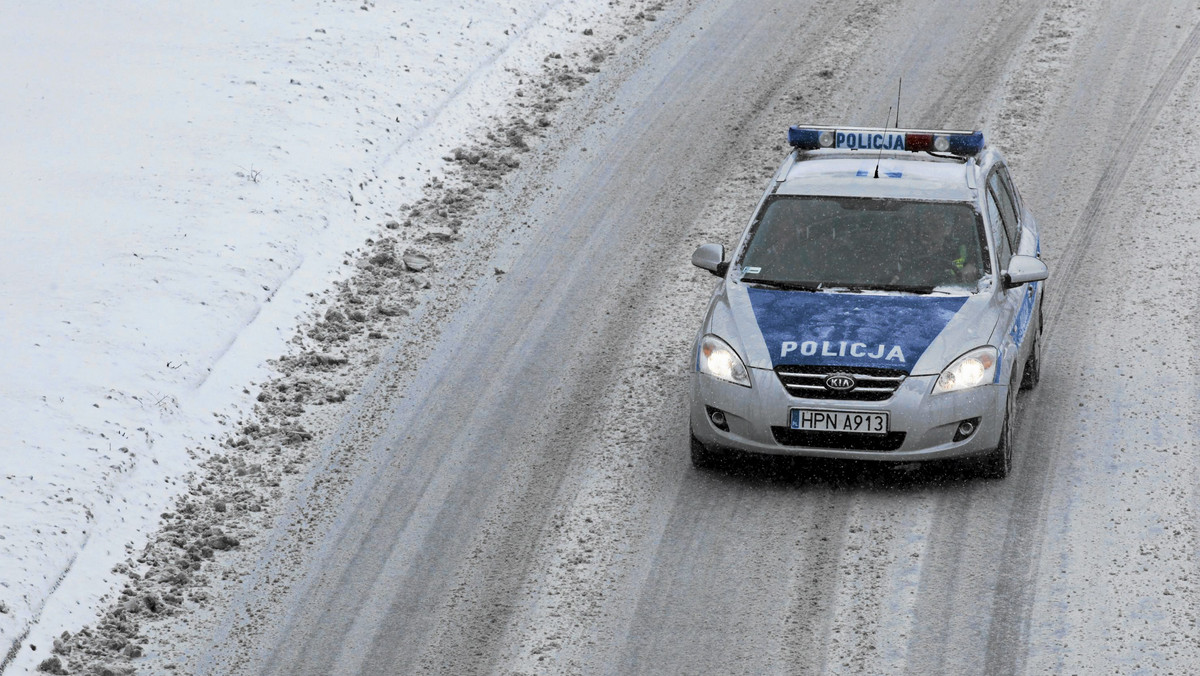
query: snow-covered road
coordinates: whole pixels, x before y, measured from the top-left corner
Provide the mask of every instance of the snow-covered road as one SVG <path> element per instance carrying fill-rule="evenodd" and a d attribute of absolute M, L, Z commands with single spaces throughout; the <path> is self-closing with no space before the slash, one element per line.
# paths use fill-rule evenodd
<path fill-rule="evenodd" d="M 1188 673 L 1200 662 L 1196 577 L 1200 464 L 1197 460 L 1200 244 L 1194 224 L 1200 175 L 1191 157 L 1200 107 L 1200 9 L 1179 0 L 1127 3 L 1074 0 L 954 2 L 695 0 L 594 10 L 597 70 L 545 70 L 496 85 L 522 102 L 553 78 L 566 98 L 515 107 L 539 133 L 526 151 L 506 132 L 477 146 L 520 156 L 487 192 L 456 193 L 455 185 L 475 186 L 490 157 L 461 152 L 444 185 L 422 181 L 427 201 L 403 212 L 383 206 L 419 197 L 390 175 L 374 196 L 336 206 L 344 223 L 415 219 L 450 210 L 462 194 L 478 206 L 442 237 L 433 274 L 396 269 L 377 247 L 400 253 L 433 240 L 384 229 L 344 278 L 296 349 L 319 356 L 272 377 L 259 362 L 284 344 L 302 298 L 276 320 L 249 377 L 222 376 L 229 427 L 195 428 L 198 461 L 158 457 L 155 482 L 197 469 L 181 508 L 146 550 L 143 520 L 133 554 L 111 553 L 139 575 L 126 599 L 190 589 L 202 575 L 206 592 L 121 611 L 140 622 L 137 655 L 121 659 L 147 673 L 256 674 L 473 673 Z M 902 77 L 902 125 L 984 129 L 1009 158 L 1018 186 L 1040 221 L 1050 274 L 1042 384 L 1021 398 L 1015 471 L 1006 481 L 979 481 L 951 466 L 905 467 L 756 459 L 729 473 L 696 472 L 688 466 L 684 389 L 695 328 L 712 282 L 687 262 L 697 243 L 733 241 L 780 156 L 785 126 L 802 121 L 879 125 Z M 408 312 L 378 324 L 377 348 L 336 352 L 344 372 L 330 366 L 328 336 L 354 307 L 386 302 L 373 285 L 382 278 L 410 280 Z M 399 136 L 371 136 L 385 163 L 353 159 L 317 175 L 357 183 L 408 157 Z M 326 392 L 330 382 L 351 391 L 337 406 L 288 411 L 297 390 Z M 269 377 L 268 398 L 239 420 L 240 387 Z M 218 538 L 217 524 L 243 541 L 236 549 L 201 555 L 188 542 Z M 64 612 L 36 626 L 41 642 L 90 618 Z M 350 61 L 339 54 L 326 90 L 348 97 Z M 379 68 L 372 94 L 389 103 L 405 89 Z M 366 227 L 341 241 L 323 273 L 329 275 L 365 236 Z M 305 195 L 331 210 L 339 202 L 298 188 L 270 203 L 283 210 Z M 244 440 L 204 450 L 203 433 L 225 441 L 234 422 Z M 528 13 L 525 35 L 544 30 L 546 5 Z M 46 651 L 20 650 L 11 666 L 30 669 Z M 284 124 L 276 131 L 284 148 L 305 135 Z M 48 407 L 75 426 L 90 412 Z M 181 396 L 178 417 L 205 412 Z M 428 148 L 426 164 L 451 150 Z"/>

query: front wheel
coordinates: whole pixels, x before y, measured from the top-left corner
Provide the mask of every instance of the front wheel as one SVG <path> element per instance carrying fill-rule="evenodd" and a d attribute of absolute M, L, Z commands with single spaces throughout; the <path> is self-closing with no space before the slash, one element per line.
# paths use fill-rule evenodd
<path fill-rule="evenodd" d="M 723 458 L 719 453 L 708 448 L 691 433 L 690 436 L 691 462 L 694 468 L 703 470 L 706 469 L 714 469 L 721 466 Z"/>
<path fill-rule="evenodd" d="M 980 475 L 985 478 L 996 479 L 1003 479 L 1008 476 L 1012 469 L 1013 451 L 1013 441 L 1012 426 L 1015 413 L 1014 396 L 1010 393 L 1006 398 L 1006 409 L 999 442 L 997 448 L 990 452 L 980 460 Z"/>

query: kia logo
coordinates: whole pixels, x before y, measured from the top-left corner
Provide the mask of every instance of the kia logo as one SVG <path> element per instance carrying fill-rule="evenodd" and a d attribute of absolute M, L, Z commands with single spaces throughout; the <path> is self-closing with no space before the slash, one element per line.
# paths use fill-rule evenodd
<path fill-rule="evenodd" d="M 831 374 L 825 378 L 824 383 L 828 389 L 838 391 L 846 391 L 854 388 L 856 383 L 853 377 L 845 374 Z"/>

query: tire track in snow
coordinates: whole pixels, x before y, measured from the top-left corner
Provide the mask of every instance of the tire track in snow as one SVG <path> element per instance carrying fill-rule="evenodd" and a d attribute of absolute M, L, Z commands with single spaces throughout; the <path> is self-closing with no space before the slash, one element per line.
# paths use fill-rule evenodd
<path fill-rule="evenodd" d="M 1046 453 L 1027 453 L 1006 484 L 969 486 L 964 490 L 949 489 L 940 496 L 923 563 L 915 634 L 910 642 L 906 673 L 947 673 L 979 662 L 970 647 L 988 648 L 985 664 L 996 664 L 994 654 L 998 649 L 1011 653 L 1023 646 L 1029 632 L 998 639 L 992 628 L 1012 629 L 1010 613 L 997 618 L 998 609 L 1020 589 L 1032 600 L 1028 584 L 1037 570 L 1037 556 L 1044 534 L 1041 526 L 1046 492 L 1053 483 L 1054 459 Z M 999 97 L 1005 88 L 1018 89 L 1015 129 L 1039 127 L 1041 110 L 1050 104 L 1051 91 L 1029 85 L 1064 79 L 1061 70 L 1066 59 L 1064 11 L 1072 21 L 1078 20 L 1078 8 L 1052 13 L 1054 9 L 1026 5 L 1018 27 L 1010 27 L 992 50 L 980 50 L 973 60 L 977 65 L 1000 59 L 1013 43 L 1034 44 L 1039 67 L 1032 72 L 1023 71 L 1023 81 L 1002 83 L 994 97 Z M 1037 416 L 1018 427 L 1018 446 L 1033 447 L 1033 430 L 1050 430 L 1054 436 L 1040 439 L 1039 448 L 1062 448 L 1064 433 L 1047 405 L 1055 398 L 1044 391 L 1049 383 L 1039 390 L 1023 395 L 1018 405 Z M 1012 71 L 1011 66 L 988 70 L 996 77 Z M 1038 30 L 1034 36 L 1026 34 L 1035 18 Z M 1072 249 L 1063 253 L 1063 259 L 1074 259 L 1078 255 Z M 1012 673 L 1013 665 L 1001 666 L 997 673 Z M 1020 568 L 1024 574 L 1014 578 L 1014 570 Z M 984 107 L 992 112 L 1000 104 Z M 1102 58 L 1115 58 L 1106 51 Z M 939 105 L 948 105 L 944 96 Z"/>
<path fill-rule="evenodd" d="M 942 95 L 937 98 L 932 110 L 942 113 L 954 112 L 959 101 L 970 100 L 974 106 L 982 106 L 984 102 L 976 97 L 963 97 L 963 92 L 978 91 L 984 92 L 998 89 L 1012 55 L 1005 59 L 1005 54 L 1012 51 L 1011 45 L 1024 43 L 1023 38 L 1031 28 L 1041 8 L 1033 3 L 1026 2 L 1014 9 L 1006 6 L 1013 3 L 1006 3 L 994 10 L 996 16 L 1004 16 L 1003 20 L 993 22 L 998 25 L 995 33 L 987 38 L 987 43 L 992 48 L 971 50 L 964 57 L 963 66 L 956 68 L 957 75 L 949 86 L 944 87 Z M 947 13 L 964 11 L 960 4 L 951 1 L 943 11 Z"/>
<path fill-rule="evenodd" d="M 1137 155 L 1136 151 L 1144 142 L 1153 123 L 1200 49 L 1200 24 L 1197 24 L 1165 70 L 1141 108 L 1131 122 L 1128 130 L 1118 145 L 1085 206 L 1061 255 L 1058 268 L 1052 281 L 1063 288 L 1069 288 L 1077 277 L 1083 256 L 1097 237 L 1111 228 L 1113 224 L 1104 220 L 1109 205 Z M 1065 306 L 1052 296 L 1047 299 L 1051 306 L 1046 325 L 1043 350 L 1049 347 L 1054 327 Z"/>
<path fill-rule="evenodd" d="M 1034 542 L 1035 534 L 1040 534 L 1044 501 L 1053 476 L 1050 454 L 1028 455 L 1022 474 L 1039 477 L 1037 483 L 1023 483 L 1008 520 L 994 595 L 987 650 L 984 661 L 989 674 L 1010 674 L 1023 672 L 1039 559 L 1040 541 Z M 1104 219 L 1117 188 L 1121 185 L 1152 125 L 1200 49 L 1200 28 L 1198 24 L 1175 55 L 1131 123 L 1091 194 L 1063 251 L 1055 279 L 1060 288 L 1071 288 L 1080 273 L 1085 254 L 1095 240 L 1114 225 Z M 1053 333 L 1066 304 L 1052 301 L 1044 336 L 1043 353 L 1048 351 Z M 1053 429 L 1050 410 L 1038 404 L 1044 397 L 1038 392 L 1025 402 L 1039 412 L 1036 429 Z M 1028 445 L 1028 434 L 1018 434 L 1019 442 Z"/>
<path fill-rule="evenodd" d="M 837 598 L 836 590 L 829 586 L 838 579 L 849 526 L 851 499 L 828 492 L 816 495 L 812 532 L 805 543 L 800 561 L 803 567 L 791 573 L 796 585 L 788 592 L 791 599 L 788 614 L 784 621 L 789 633 L 789 640 L 784 645 L 787 664 L 787 673 L 796 674 L 821 673 L 828 661 L 830 636 L 836 611 L 834 604 Z"/>

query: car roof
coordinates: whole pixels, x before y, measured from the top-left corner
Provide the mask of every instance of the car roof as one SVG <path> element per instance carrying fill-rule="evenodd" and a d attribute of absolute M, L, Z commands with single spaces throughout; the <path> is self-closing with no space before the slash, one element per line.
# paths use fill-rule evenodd
<path fill-rule="evenodd" d="M 777 175 L 777 184 L 774 195 L 845 196 L 950 201 L 975 201 L 979 166 L 973 158 L 966 160 L 905 152 L 824 150 L 797 151 L 793 161 L 786 162 Z"/>

